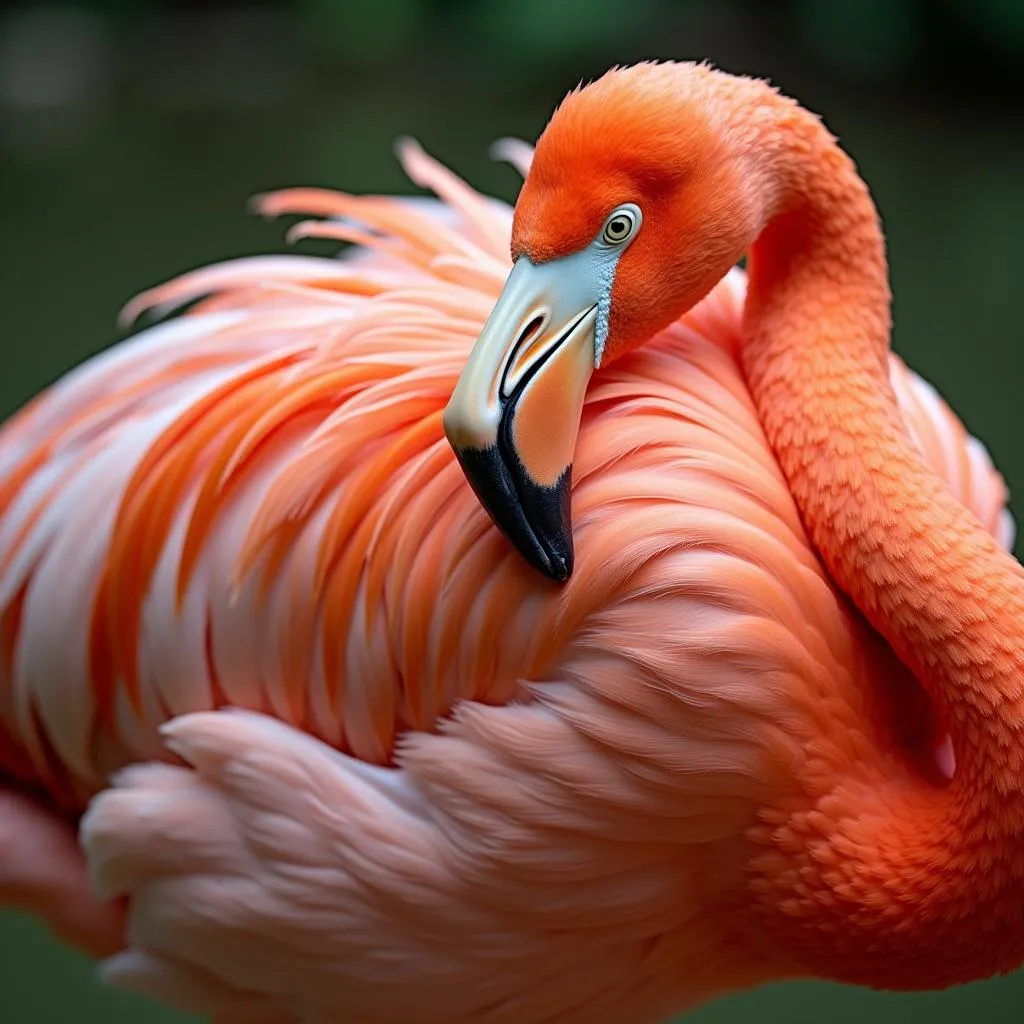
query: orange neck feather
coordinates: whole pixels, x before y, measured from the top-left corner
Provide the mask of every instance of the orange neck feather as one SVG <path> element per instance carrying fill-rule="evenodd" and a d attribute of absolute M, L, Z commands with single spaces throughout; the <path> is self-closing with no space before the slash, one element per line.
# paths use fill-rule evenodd
<path fill-rule="evenodd" d="M 764 199 L 763 227 L 751 249 L 743 363 L 760 417 L 811 537 L 833 578 L 918 678 L 953 734 L 957 774 L 946 789 L 917 778 L 878 778 L 876 788 L 839 787 L 807 809 L 785 813 L 755 833 L 755 894 L 767 928 L 784 930 L 788 947 L 802 950 L 799 966 L 852 981 L 899 988 L 941 986 L 1015 968 L 1024 954 L 1024 573 L 927 467 L 904 428 L 888 379 L 889 295 L 883 239 L 875 208 L 855 169 L 819 121 L 762 85 L 721 76 L 725 132 L 732 131 Z"/>

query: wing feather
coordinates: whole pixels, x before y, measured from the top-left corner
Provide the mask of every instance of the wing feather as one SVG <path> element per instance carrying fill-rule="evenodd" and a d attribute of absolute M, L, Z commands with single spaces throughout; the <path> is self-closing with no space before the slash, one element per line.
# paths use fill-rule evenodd
<path fill-rule="evenodd" d="M 293 256 L 259 257 L 197 271 L 136 299 L 128 315 L 200 301 L 192 312 L 143 332 L 68 374 L 0 431 L 0 734 L 18 737 L 3 763 L 28 763 L 46 785 L 88 793 L 118 764 L 161 753 L 156 730 L 166 718 L 229 704 L 270 713 L 365 761 L 388 764 L 402 733 L 433 728 L 460 698 L 503 705 L 555 670 L 578 683 L 588 671 L 613 700 L 633 700 L 602 661 L 601 644 L 618 636 L 615 664 L 667 679 L 669 656 L 695 680 L 689 701 L 745 702 L 753 714 L 764 697 L 743 684 L 743 668 L 766 658 L 787 678 L 853 671 L 858 634 L 811 551 L 784 481 L 765 442 L 736 361 L 745 279 L 736 269 L 703 303 L 643 350 L 601 372 L 589 394 L 577 456 L 575 503 L 580 538 L 578 571 L 563 590 L 546 586 L 522 565 L 477 505 L 442 436 L 440 413 L 508 268 L 509 210 L 475 193 L 414 146 L 403 151 L 412 178 L 439 191 L 443 204 L 296 190 L 262 200 L 267 212 L 308 209 L 358 225 L 375 249 L 349 249 L 337 260 Z M 893 357 L 892 377 L 908 426 L 926 458 L 1005 545 L 1013 540 L 1005 487 L 982 444 L 970 436 L 935 391 Z M 555 687 L 543 698 L 602 736 L 571 690 Z M 643 650 L 629 640 L 640 607 L 663 633 Z M 734 659 L 736 693 L 712 679 L 703 660 Z M 665 625 L 650 602 L 668 594 L 686 626 Z M 733 747 L 704 752 L 724 766 L 747 753 Z M 646 727 L 637 724 L 636 743 L 652 742 Z"/>

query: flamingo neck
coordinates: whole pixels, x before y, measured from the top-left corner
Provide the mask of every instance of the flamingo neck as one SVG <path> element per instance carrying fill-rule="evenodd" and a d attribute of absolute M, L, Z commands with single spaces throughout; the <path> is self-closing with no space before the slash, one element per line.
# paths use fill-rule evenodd
<path fill-rule="evenodd" d="M 951 731 L 958 769 L 949 787 L 939 788 L 922 779 L 879 773 L 877 788 L 847 784 L 786 821 L 786 828 L 805 832 L 798 863 L 777 849 L 774 830 L 764 831 L 759 900 L 776 921 L 781 915 L 802 937 L 802 965 L 848 980 L 899 988 L 935 987 L 1013 969 L 1024 959 L 1024 574 L 926 465 L 903 425 L 888 378 L 889 294 L 883 238 L 875 209 L 853 166 L 818 120 L 764 89 L 751 109 L 736 119 L 746 125 L 745 151 L 755 153 L 752 174 L 764 191 L 763 229 L 750 251 L 743 354 L 744 370 L 768 440 L 787 479 L 812 542 L 838 585 L 917 677 Z"/>

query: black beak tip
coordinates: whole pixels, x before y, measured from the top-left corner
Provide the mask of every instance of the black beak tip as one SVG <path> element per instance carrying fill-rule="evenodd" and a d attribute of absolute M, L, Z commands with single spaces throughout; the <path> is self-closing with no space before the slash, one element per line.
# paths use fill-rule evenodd
<path fill-rule="evenodd" d="M 551 578 L 556 582 L 566 582 L 572 574 L 572 568 L 571 564 L 566 564 L 564 561 L 560 560 L 552 566 Z"/>
<path fill-rule="evenodd" d="M 542 570 L 549 578 L 559 583 L 567 581 L 573 572 L 573 553 L 571 539 L 571 533 L 566 533 L 567 544 L 552 543 L 547 553 L 546 565 Z M 561 552 L 555 549 L 560 546 Z"/>
<path fill-rule="evenodd" d="M 536 483 L 518 458 L 504 459 L 498 444 L 485 448 L 456 448 L 455 452 L 462 468 L 479 500 L 494 522 L 529 564 L 545 576 L 559 583 L 567 581 L 573 572 L 574 558 L 571 519 L 571 464 L 553 486 L 545 486 Z"/>

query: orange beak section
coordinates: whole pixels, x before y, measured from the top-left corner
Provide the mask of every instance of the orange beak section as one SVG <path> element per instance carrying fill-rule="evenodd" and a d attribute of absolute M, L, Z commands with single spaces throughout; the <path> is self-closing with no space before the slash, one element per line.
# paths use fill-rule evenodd
<path fill-rule="evenodd" d="M 524 258 L 518 259 L 456 385 L 444 415 L 445 432 L 474 491 L 492 519 L 530 564 L 555 581 L 565 581 L 572 573 L 571 468 L 586 388 L 594 368 L 598 298 L 585 264 L 573 256 L 537 265 Z"/>

